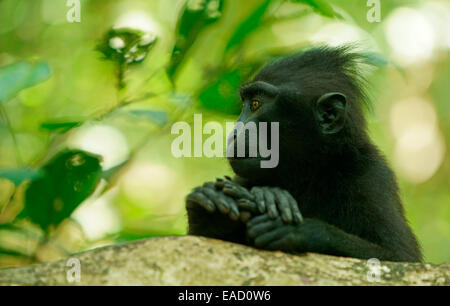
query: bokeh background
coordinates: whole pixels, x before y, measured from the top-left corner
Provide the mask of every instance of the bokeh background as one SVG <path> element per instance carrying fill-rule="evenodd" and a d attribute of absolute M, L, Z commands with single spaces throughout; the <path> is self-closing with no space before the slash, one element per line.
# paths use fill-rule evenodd
<path fill-rule="evenodd" d="M 73 253 L 104 245 L 159 235 L 181 235 L 186 233 L 186 215 L 183 198 L 192 188 L 216 177 L 232 173 L 224 158 L 175 158 L 171 153 L 171 142 L 177 136 L 170 133 L 172 122 L 183 120 L 192 124 L 194 113 L 202 113 L 204 123 L 212 120 L 224 125 L 226 121 L 234 121 L 240 109 L 236 89 L 267 61 L 322 42 L 333 46 L 357 42 L 357 48 L 368 54 L 374 67 L 361 67 L 369 81 L 373 108 L 367 112 L 371 137 L 384 153 L 397 174 L 408 219 L 423 248 L 426 260 L 433 263 L 450 262 L 450 71 L 450 2 L 443 0 L 413 0 L 381 1 L 380 22 L 372 22 L 374 1 L 350 0 L 254 0 L 248 1 L 226 0 L 87 0 L 81 1 L 80 22 L 68 22 L 77 15 L 65 1 L 43 0 L 0 0 L 0 266 L 23 265 L 66 257 Z"/>

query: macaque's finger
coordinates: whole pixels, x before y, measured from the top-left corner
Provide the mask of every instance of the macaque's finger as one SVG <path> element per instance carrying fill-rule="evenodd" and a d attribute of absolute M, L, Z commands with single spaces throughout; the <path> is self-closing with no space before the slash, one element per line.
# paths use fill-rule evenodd
<path fill-rule="evenodd" d="M 273 230 L 265 232 L 264 232 L 260 235 L 254 240 L 254 245 L 257 247 L 265 247 L 265 246 L 269 247 L 269 246 L 277 248 L 278 246 L 276 242 L 283 239 L 290 231 L 290 229 L 286 227 L 278 227 Z"/>
<path fill-rule="evenodd" d="M 241 195 L 240 191 L 233 187 L 229 185 L 225 184 L 223 185 L 222 191 L 229 196 L 230 196 L 236 199 L 241 198 L 243 198 L 242 193 Z"/>
<path fill-rule="evenodd" d="M 209 188 L 205 187 L 206 188 L 202 188 L 202 192 L 212 201 L 219 210 L 220 212 L 224 214 L 228 214 L 229 213 L 231 208 L 230 204 L 220 191 L 219 193 L 214 189 Z"/>
<path fill-rule="evenodd" d="M 243 210 L 251 212 L 257 214 L 259 214 L 259 211 L 257 207 L 256 203 L 247 199 L 240 199 L 238 200 L 237 201 L 237 205 Z"/>
<path fill-rule="evenodd" d="M 261 214 L 265 212 L 266 210 L 266 206 L 264 198 L 264 193 L 262 189 L 258 187 L 253 187 L 251 191 L 254 196 L 255 196 L 255 200 L 258 207 L 258 209 Z"/>
<path fill-rule="evenodd" d="M 241 186 L 233 183 L 225 183 L 223 188 L 222 190 L 224 193 L 237 199 L 242 198 L 248 199 L 253 201 L 255 197 L 244 187 Z"/>
<path fill-rule="evenodd" d="M 231 182 L 231 178 L 230 180 L 229 177 L 225 176 L 225 178 L 223 178 L 217 177 L 215 182 L 214 183 L 214 187 L 215 185 L 216 189 L 222 190 L 222 189 L 227 182 Z"/>
<path fill-rule="evenodd" d="M 252 216 L 252 214 L 250 212 L 246 211 L 241 211 L 240 214 L 240 218 L 241 222 L 246 223 L 249 221 Z"/>
<path fill-rule="evenodd" d="M 200 192 L 201 194 L 201 192 L 203 188 L 204 187 L 196 187 L 192 190 L 192 194 L 194 192 Z"/>
<path fill-rule="evenodd" d="M 271 231 L 283 225 L 283 223 L 279 217 L 278 219 L 274 220 L 267 220 L 264 222 L 262 222 L 248 228 L 247 233 L 250 238 L 254 238 L 263 235 L 263 234 Z"/>
<path fill-rule="evenodd" d="M 278 227 L 271 231 L 265 232 L 263 232 L 261 236 L 256 237 L 255 242 L 254 240 L 254 245 L 259 248 L 264 247 L 281 239 L 284 239 L 282 238 L 290 232 L 289 228 L 283 227 Z"/>
<path fill-rule="evenodd" d="M 255 198 L 254 196 L 247 188 L 240 185 L 236 183 L 233 184 L 234 188 L 235 188 L 240 191 L 244 198 L 246 198 L 250 200 L 254 200 Z"/>
<path fill-rule="evenodd" d="M 190 193 L 186 198 L 186 201 L 189 202 L 194 203 L 199 205 L 211 213 L 215 211 L 216 207 L 212 201 L 206 197 L 203 193 L 197 192 L 192 192 L 194 193 Z"/>
<path fill-rule="evenodd" d="M 292 221 L 292 216 L 291 209 L 288 198 L 286 196 L 283 190 L 274 187 L 273 192 L 275 196 L 279 211 L 281 215 L 282 219 L 285 223 L 291 223 Z"/>
<path fill-rule="evenodd" d="M 303 222 L 303 218 L 298 206 L 298 203 L 288 191 L 285 191 L 285 194 L 289 201 L 290 206 L 294 221 L 294 223 L 299 224 L 300 224 Z"/>
<path fill-rule="evenodd" d="M 259 223 L 266 222 L 268 220 L 270 220 L 270 216 L 269 218 L 268 214 L 264 214 L 252 218 L 247 224 L 247 228 L 253 227 L 254 226 Z"/>
<path fill-rule="evenodd" d="M 277 206 L 276 204 L 274 195 L 272 191 L 268 188 L 263 188 L 264 193 L 264 197 L 268 214 L 272 219 L 274 219 L 278 217 L 278 213 Z"/>
<path fill-rule="evenodd" d="M 205 182 L 202 187 L 214 189 L 214 183 L 212 182 Z"/>
<path fill-rule="evenodd" d="M 221 178 L 216 178 L 216 181 L 214 183 L 214 187 L 219 190 L 222 190 L 225 184 L 225 180 Z"/>
<path fill-rule="evenodd" d="M 233 220 L 235 221 L 239 219 L 240 215 L 239 209 L 237 204 L 235 200 L 226 196 L 227 195 L 224 195 L 222 196 L 228 198 L 228 203 L 230 204 L 230 208 L 229 217 Z"/>

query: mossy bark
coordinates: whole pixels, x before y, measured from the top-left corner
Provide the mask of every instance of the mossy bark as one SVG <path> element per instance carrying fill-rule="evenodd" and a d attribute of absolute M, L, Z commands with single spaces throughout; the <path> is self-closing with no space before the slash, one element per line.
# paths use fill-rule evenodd
<path fill-rule="evenodd" d="M 191 236 L 153 238 L 99 248 L 71 256 L 76 259 L 71 261 L 67 259 L 24 267 L 0 269 L 0 285 L 450 285 L 450 264 L 434 265 L 430 264 L 381 262 L 379 268 L 379 279 L 374 281 L 367 260 L 337 257 L 318 254 L 291 255 L 280 252 L 263 251 L 240 245 L 217 240 Z M 79 262 L 80 274 L 75 274 L 73 261 Z"/>

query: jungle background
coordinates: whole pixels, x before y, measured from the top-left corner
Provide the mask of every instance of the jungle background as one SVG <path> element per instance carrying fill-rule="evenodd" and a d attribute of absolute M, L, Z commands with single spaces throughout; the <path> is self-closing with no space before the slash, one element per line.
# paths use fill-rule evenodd
<path fill-rule="evenodd" d="M 380 21 L 373 20 L 375 0 L 254 0 L 248 1 L 226 0 L 81 0 L 80 21 L 76 22 L 75 1 L 35 0 L 0 0 L 0 267 L 23 265 L 66 257 L 73 253 L 105 245 L 153 236 L 185 234 L 187 225 L 184 197 L 195 186 L 232 172 L 224 158 L 174 158 L 171 152 L 171 124 L 181 120 L 192 123 L 194 113 L 203 114 L 203 123 L 213 120 L 225 125 L 225 121 L 235 121 L 240 110 L 237 88 L 266 62 L 316 44 L 339 45 L 356 42 L 358 48 L 367 53 L 373 67 L 364 67 L 373 105 L 367 112 L 370 135 L 384 153 L 397 174 L 407 217 L 422 246 L 426 261 L 434 263 L 450 262 L 450 102 L 450 2 L 443 0 L 422 1 L 414 0 L 380 1 Z"/>

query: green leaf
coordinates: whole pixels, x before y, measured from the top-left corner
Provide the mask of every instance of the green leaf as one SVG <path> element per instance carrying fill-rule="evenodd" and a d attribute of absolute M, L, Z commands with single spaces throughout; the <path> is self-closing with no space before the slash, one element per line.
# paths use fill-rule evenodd
<path fill-rule="evenodd" d="M 293 2 L 302 3 L 306 4 L 312 7 L 314 11 L 324 16 L 329 17 L 333 17 L 342 18 L 342 16 L 335 11 L 326 1 L 322 0 L 292 0 Z"/>
<path fill-rule="evenodd" d="M 60 153 L 46 164 L 42 169 L 44 176 L 33 180 L 25 193 L 25 207 L 22 216 L 28 216 L 32 222 L 38 225 L 44 230 L 48 230 L 51 225 L 56 226 L 66 218 L 68 218 L 78 206 L 82 202 L 93 193 L 100 180 L 102 171 L 100 165 L 100 160 L 98 156 L 79 150 L 67 150 Z"/>
<path fill-rule="evenodd" d="M 26 260 L 30 257 L 29 256 L 28 254 L 24 254 L 20 252 L 8 250 L 4 250 L 0 248 L 0 257 L 2 256 L 15 257 L 19 258 L 25 261 Z M 20 243 L 26 244 L 26 242 L 22 242 Z M 1 248 L 1 244 L 0 246 Z"/>
<path fill-rule="evenodd" d="M 24 181 L 30 179 L 35 179 L 43 176 L 42 171 L 33 169 L 25 168 L 21 168 L 23 169 L 12 169 L 0 170 L 0 178 L 4 178 L 8 179 L 13 182 L 16 186 L 18 186 Z"/>
<path fill-rule="evenodd" d="M 26 84 L 26 87 L 30 87 L 40 83 L 46 80 L 50 77 L 51 73 L 50 67 L 45 63 L 42 62 L 34 64 L 28 76 Z"/>
<path fill-rule="evenodd" d="M 172 79 L 183 60 L 187 52 L 193 44 L 198 35 L 208 26 L 216 22 L 222 16 L 223 0 L 206 0 L 203 2 L 193 5 L 194 1 L 187 1 L 183 9 L 181 16 L 178 21 L 176 33 L 176 42 L 172 52 L 170 63 L 167 73 L 170 78 Z"/>
<path fill-rule="evenodd" d="M 370 65 L 372 65 L 378 67 L 386 67 L 389 63 L 389 62 L 382 54 L 378 53 L 371 52 L 367 52 L 367 53 L 362 54 L 364 58 L 364 62 Z"/>
<path fill-rule="evenodd" d="M 389 66 L 391 66 L 395 68 L 402 76 L 402 77 L 406 78 L 406 74 L 403 68 L 393 61 L 390 60 L 383 56 L 382 54 L 374 52 L 365 52 L 367 53 L 362 53 L 363 59 L 363 63 L 377 67 L 381 68 L 385 68 Z"/>
<path fill-rule="evenodd" d="M 12 98 L 23 89 L 33 86 L 46 80 L 50 77 L 51 73 L 49 66 L 45 63 L 33 63 L 22 61 L 4 67 L 0 67 L 0 103 L 10 100 Z"/>
<path fill-rule="evenodd" d="M 46 122 L 42 123 L 40 127 L 43 129 L 52 131 L 59 130 L 66 131 L 82 124 L 84 122 L 82 121 L 69 121 L 63 122 L 65 121 L 57 122 L 59 121 L 56 121 L 52 122 Z"/>
<path fill-rule="evenodd" d="M 121 232 L 115 237 L 116 241 L 123 242 L 138 240 L 148 238 L 152 236 L 151 234 L 140 234 L 124 232 Z"/>
<path fill-rule="evenodd" d="M 266 12 L 268 7 L 270 3 L 270 0 L 265 0 L 262 4 L 255 9 L 246 19 L 243 23 L 240 24 L 231 37 L 226 46 L 226 51 L 227 51 L 238 45 L 242 43 L 242 40 L 246 38 L 250 34 L 258 28 L 261 23 L 263 17 Z"/>
<path fill-rule="evenodd" d="M 138 110 L 134 109 L 136 110 L 132 110 L 126 111 L 130 114 L 136 117 L 150 121 L 162 126 L 167 123 L 168 120 L 168 116 L 166 112 L 162 111 L 148 110 Z"/>
<path fill-rule="evenodd" d="M 180 108 L 185 109 L 192 105 L 193 101 L 191 96 L 186 94 L 176 92 L 172 92 L 170 95 L 170 99 L 169 101 L 175 105 L 175 106 Z"/>
<path fill-rule="evenodd" d="M 235 115 L 240 113 L 240 104 L 238 101 L 237 91 L 242 81 L 242 75 L 240 70 L 235 70 L 233 71 L 224 73 L 224 74 L 218 77 L 217 81 L 208 86 L 200 93 L 198 97 L 200 104 L 203 108 L 225 114 Z"/>

